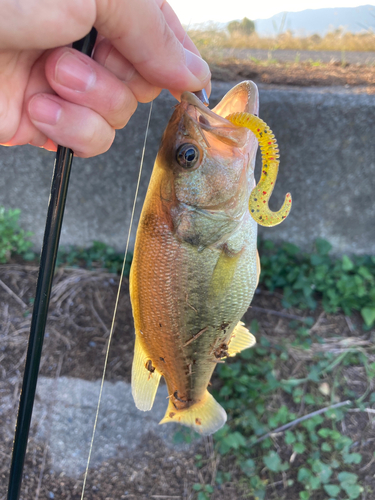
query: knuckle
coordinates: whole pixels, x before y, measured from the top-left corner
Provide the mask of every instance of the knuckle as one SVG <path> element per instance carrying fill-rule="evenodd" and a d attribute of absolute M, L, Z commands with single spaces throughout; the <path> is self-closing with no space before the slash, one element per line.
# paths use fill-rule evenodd
<path fill-rule="evenodd" d="M 112 127 L 116 129 L 123 128 L 128 122 L 131 116 L 133 115 L 137 108 L 138 102 L 134 95 L 129 88 L 122 84 L 122 88 L 112 94 L 109 98 L 108 107 L 109 111 L 107 120 Z"/>
<path fill-rule="evenodd" d="M 115 137 L 115 130 L 103 119 L 97 120 L 95 124 L 94 120 L 90 120 L 91 125 L 86 128 L 80 139 L 80 145 L 73 149 L 76 155 L 83 158 L 87 158 L 105 153 L 111 146 Z"/>

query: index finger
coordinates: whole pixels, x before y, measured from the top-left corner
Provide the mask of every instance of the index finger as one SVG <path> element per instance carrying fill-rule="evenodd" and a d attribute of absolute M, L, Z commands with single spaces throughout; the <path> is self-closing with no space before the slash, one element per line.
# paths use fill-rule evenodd
<path fill-rule="evenodd" d="M 177 17 L 167 2 L 160 0 L 116 0 L 109 3 L 97 0 L 97 15 L 95 26 L 101 34 L 108 38 L 111 42 L 133 65 L 142 76 L 151 83 L 156 86 L 178 91 L 188 90 L 193 91 L 200 90 L 209 84 L 210 74 L 208 65 L 198 56 L 199 52 L 186 34 Z M 182 46 L 184 41 L 186 47 Z"/>

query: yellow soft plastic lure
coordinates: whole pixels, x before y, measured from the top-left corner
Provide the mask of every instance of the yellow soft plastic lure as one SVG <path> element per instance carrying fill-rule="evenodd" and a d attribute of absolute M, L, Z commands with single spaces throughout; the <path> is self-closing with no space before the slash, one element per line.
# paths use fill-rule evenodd
<path fill-rule="evenodd" d="M 235 125 L 248 128 L 252 131 L 258 140 L 262 156 L 262 174 L 259 182 L 250 194 L 249 205 L 250 214 L 257 223 L 263 226 L 270 227 L 280 224 L 286 218 L 290 211 L 292 202 L 291 194 L 287 193 L 283 204 L 280 210 L 276 212 L 271 211 L 268 204 L 271 195 L 276 181 L 279 165 L 279 152 L 277 143 L 274 135 L 266 123 L 258 117 L 249 113 L 232 113 L 225 118 Z"/>

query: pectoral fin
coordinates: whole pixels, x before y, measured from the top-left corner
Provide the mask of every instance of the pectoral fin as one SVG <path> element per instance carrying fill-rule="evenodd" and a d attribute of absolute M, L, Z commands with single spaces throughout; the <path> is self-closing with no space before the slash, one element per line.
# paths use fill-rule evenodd
<path fill-rule="evenodd" d="M 215 267 L 213 273 L 211 280 L 210 289 L 210 296 L 213 300 L 217 300 L 221 298 L 227 294 L 232 284 L 234 275 L 236 270 L 238 266 L 239 257 L 241 256 L 241 252 L 239 252 L 233 256 L 228 254 L 223 250 L 220 255 Z"/>
<path fill-rule="evenodd" d="M 160 424 L 171 422 L 175 422 L 189 427 L 201 434 L 205 435 L 209 435 L 214 433 L 224 425 L 227 419 L 226 412 L 207 390 L 199 402 L 195 403 L 187 409 L 179 410 L 174 407 L 173 403 L 170 398 L 167 411 L 164 417 L 160 422 Z"/>
<path fill-rule="evenodd" d="M 254 337 L 244 325 L 245 323 L 239 322 L 235 328 L 233 332 L 230 340 L 228 344 L 228 355 L 231 357 L 235 356 L 238 353 L 242 351 L 255 345 L 256 341 L 255 337 Z"/>
<path fill-rule="evenodd" d="M 145 352 L 137 335 L 136 334 L 135 342 L 134 357 L 132 367 L 131 386 L 132 384 L 132 393 L 137 409 L 144 411 L 148 411 L 152 408 L 159 383 L 161 375 L 152 365 L 152 362 L 150 358 Z"/>

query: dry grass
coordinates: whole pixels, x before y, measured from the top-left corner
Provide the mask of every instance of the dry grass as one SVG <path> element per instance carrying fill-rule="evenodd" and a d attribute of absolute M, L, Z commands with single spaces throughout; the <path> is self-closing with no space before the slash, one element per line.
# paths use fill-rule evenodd
<path fill-rule="evenodd" d="M 225 31 L 218 29 L 215 25 L 211 25 L 203 30 L 189 30 L 189 35 L 202 53 L 203 57 L 210 47 L 217 49 L 231 48 L 242 49 L 287 50 L 332 51 L 358 51 L 360 52 L 375 51 L 375 33 L 368 31 L 359 34 L 347 33 L 339 29 L 329 33 L 323 37 L 315 34 L 307 37 L 296 37 L 289 31 L 274 37 L 261 37 L 255 32 L 250 35 L 245 35 L 237 33 L 230 35 Z"/>

